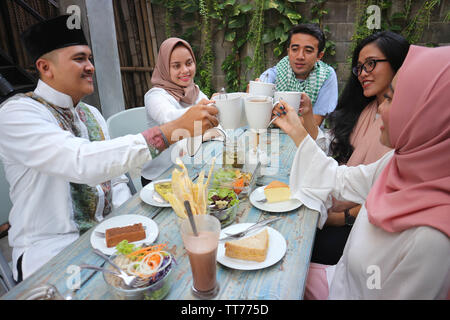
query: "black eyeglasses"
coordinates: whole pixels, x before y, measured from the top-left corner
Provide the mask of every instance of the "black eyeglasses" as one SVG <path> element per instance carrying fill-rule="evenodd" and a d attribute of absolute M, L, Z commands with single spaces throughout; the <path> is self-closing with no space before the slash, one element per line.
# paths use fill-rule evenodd
<path fill-rule="evenodd" d="M 376 66 L 377 62 L 382 62 L 389 61 L 386 59 L 380 59 L 374 60 L 376 59 L 373 59 L 366 61 L 364 64 L 353 67 L 352 70 L 353 74 L 358 77 L 360 75 L 361 75 L 363 69 L 368 73 L 372 72 Z"/>

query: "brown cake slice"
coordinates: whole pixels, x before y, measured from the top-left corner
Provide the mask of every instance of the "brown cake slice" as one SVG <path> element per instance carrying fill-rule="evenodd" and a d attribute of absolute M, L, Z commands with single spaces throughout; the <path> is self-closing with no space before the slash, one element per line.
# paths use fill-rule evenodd
<path fill-rule="evenodd" d="M 145 230 L 141 223 L 136 224 L 122 227 L 111 228 L 106 230 L 105 232 L 106 244 L 108 248 L 115 246 L 123 240 L 127 240 L 128 242 L 132 242 L 142 240 L 146 238 Z"/>

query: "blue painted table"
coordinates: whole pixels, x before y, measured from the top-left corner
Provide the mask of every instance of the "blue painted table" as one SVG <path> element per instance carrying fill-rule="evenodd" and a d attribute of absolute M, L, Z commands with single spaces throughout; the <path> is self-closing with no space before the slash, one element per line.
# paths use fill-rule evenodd
<path fill-rule="evenodd" d="M 218 264 L 217 278 L 220 285 L 220 291 L 216 299 L 231 300 L 278 299 L 303 299 L 305 284 L 319 214 L 303 206 L 290 212 L 280 213 L 264 212 L 252 206 L 246 198 L 240 205 L 235 223 L 254 222 L 276 215 L 284 217 L 270 226 L 282 233 L 287 242 L 287 250 L 285 256 L 277 263 L 267 268 L 251 271 L 235 270 Z M 46 284 L 53 284 L 64 297 L 71 294 L 77 299 L 115 299 L 108 290 L 101 273 L 90 270 L 81 270 L 81 287 L 74 292 L 67 286 L 73 274 L 69 272 L 68 266 L 84 263 L 102 266 L 105 262 L 91 251 L 90 237 L 93 229 L 84 234 L 76 241 L 52 259 L 36 272 L 9 292 L 0 298 L 5 299 L 22 299 L 31 289 Z M 158 225 L 159 233 L 156 243 L 168 243 L 168 249 L 175 257 L 178 264 L 174 270 L 174 284 L 165 299 L 187 300 L 196 299 L 191 292 L 192 279 L 188 257 L 183 245 L 177 222 L 177 217 L 171 208 L 160 208 L 149 205 L 141 201 L 138 193 L 110 214 L 113 215 L 138 214 L 152 218 Z M 272 130 L 273 138 L 269 138 L 269 154 L 275 157 L 267 168 L 262 168 L 266 175 L 259 177 L 255 186 L 265 185 L 273 180 L 289 182 L 289 170 L 297 148 L 286 134 L 279 134 L 278 130 Z M 206 163 L 209 157 L 220 156 L 222 143 L 217 142 L 204 143 L 203 156 Z M 195 177 L 202 168 L 202 165 L 188 165 L 190 177 Z M 172 169 L 161 175 L 161 179 L 170 177 Z M 265 146 L 267 141 L 262 139 L 261 143 Z"/>

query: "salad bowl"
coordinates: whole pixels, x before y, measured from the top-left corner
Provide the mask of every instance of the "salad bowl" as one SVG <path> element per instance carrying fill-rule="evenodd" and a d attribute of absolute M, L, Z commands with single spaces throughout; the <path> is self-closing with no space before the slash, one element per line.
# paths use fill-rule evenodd
<path fill-rule="evenodd" d="M 140 279 L 141 287 L 131 288 L 125 285 L 121 279 L 111 273 L 103 272 L 103 277 L 108 287 L 108 289 L 117 299 L 124 300 L 162 300 L 169 292 L 173 283 L 173 276 L 174 260 L 171 254 L 165 251 L 161 251 L 164 260 L 163 264 L 164 266 L 156 272 L 145 281 L 142 281 L 145 279 Z M 120 254 L 111 256 L 110 259 L 114 261 L 121 266 L 121 262 L 125 256 Z M 115 271 L 117 271 L 110 266 L 105 266 L 105 269 Z"/>

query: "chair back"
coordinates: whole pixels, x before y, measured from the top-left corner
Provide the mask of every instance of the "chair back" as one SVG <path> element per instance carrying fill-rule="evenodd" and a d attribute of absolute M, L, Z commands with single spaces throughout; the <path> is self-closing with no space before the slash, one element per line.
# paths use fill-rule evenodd
<path fill-rule="evenodd" d="M 129 134 L 136 134 L 140 133 L 144 131 L 148 128 L 146 117 L 146 112 L 145 107 L 136 107 L 134 108 L 125 110 L 115 114 L 111 116 L 107 119 L 107 123 L 109 132 L 111 138 L 115 138 Z"/>
<path fill-rule="evenodd" d="M 137 107 L 129 109 L 117 113 L 111 116 L 107 120 L 107 124 L 109 133 L 111 138 L 115 138 L 129 134 L 137 134 L 145 131 L 148 127 L 146 116 L 146 111 L 145 107 Z M 131 174 L 131 178 L 132 182 L 129 185 L 132 193 L 139 192 L 142 188 L 141 180 L 139 174 Z"/>

